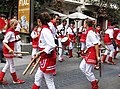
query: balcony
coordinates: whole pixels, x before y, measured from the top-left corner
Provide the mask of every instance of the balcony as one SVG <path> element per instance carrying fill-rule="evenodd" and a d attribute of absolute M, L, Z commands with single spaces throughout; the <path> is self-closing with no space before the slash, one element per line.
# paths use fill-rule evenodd
<path fill-rule="evenodd" d="M 99 0 L 84 0 L 86 4 L 87 3 L 94 3 L 92 2 L 96 3 L 99 3 L 101 1 Z"/>
<path fill-rule="evenodd" d="M 85 0 L 64 0 L 64 3 L 67 3 L 77 5 L 82 5 L 84 1 Z"/>

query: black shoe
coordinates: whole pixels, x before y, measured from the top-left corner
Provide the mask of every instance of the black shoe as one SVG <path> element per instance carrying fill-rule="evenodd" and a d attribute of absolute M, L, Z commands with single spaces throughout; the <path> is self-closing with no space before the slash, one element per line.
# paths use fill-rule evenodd
<path fill-rule="evenodd" d="M 5 59 L 1 59 L 1 63 L 6 63 Z"/>
<path fill-rule="evenodd" d="M 18 56 L 18 58 L 24 58 L 22 56 Z"/>

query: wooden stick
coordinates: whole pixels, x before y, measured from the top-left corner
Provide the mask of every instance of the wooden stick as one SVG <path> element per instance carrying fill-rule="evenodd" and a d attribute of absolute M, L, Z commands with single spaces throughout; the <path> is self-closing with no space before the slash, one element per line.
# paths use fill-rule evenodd
<path fill-rule="evenodd" d="M 56 46 L 56 48 L 59 48 L 64 49 L 62 47 Z"/>
<path fill-rule="evenodd" d="M 41 56 L 37 61 L 36 63 L 30 72 L 30 74 L 31 76 L 39 63 L 41 59 Z"/>
<path fill-rule="evenodd" d="M 30 62 L 26 68 L 23 73 L 23 75 L 25 75 L 34 61 L 34 59 L 35 61 L 37 57 L 34 57 L 32 61 Z M 38 55 L 42 53 L 44 51 L 41 51 L 37 53 L 35 54 Z"/>
<path fill-rule="evenodd" d="M 29 52 L 18 52 L 14 51 L 14 54 L 29 54 Z"/>
<path fill-rule="evenodd" d="M 111 51 L 109 49 L 105 47 L 105 45 L 101 43 L 101 47 L 102 45 L 106 50 Z"/>
<path fill-rule="evenodd" d="M 24 69 L 23 75 L 25 75 L 31 66 L 32 64 L 36 59 L 37 58 L 33 58 L 33 59 L 28 65 L 25 70 Z"/>

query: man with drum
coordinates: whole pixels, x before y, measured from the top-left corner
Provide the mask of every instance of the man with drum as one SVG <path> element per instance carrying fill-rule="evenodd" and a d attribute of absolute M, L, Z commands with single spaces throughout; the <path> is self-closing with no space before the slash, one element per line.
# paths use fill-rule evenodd
<path fill-rule="evenodd" d="M 66 38 L 67 32 L 66 27 L 67 21 L 64 19 L 61 24 L 57 26 L 58 32 L 57 30 L 58 37 L 58 41 L 59 47 L 62 47 L 60 48 L 59 49 L 59 54 L 58 59 L 61 63 L 64 59 L 63 58 L 63 53 L 66 46 L 61 43 L 61 38 L 62 40 L 65 36 Z"/>
<path fill-rule="evenodd" d="M 70 39 L 69 52 L 68 58 L 74 57 L 73 56 L 72 51 L 73 47 L 73 43 L 75 43 L 76 37 L 75 39 L 76 35 L 76 34 L 75 30 L 76 32 L 75 23 L 76 22 L 72 21 L 69 26 L 67 30 L 69 41 Z"/>

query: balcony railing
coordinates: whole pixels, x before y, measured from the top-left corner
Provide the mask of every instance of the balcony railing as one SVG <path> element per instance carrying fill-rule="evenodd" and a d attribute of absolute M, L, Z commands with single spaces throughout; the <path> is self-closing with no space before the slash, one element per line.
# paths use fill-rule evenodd
<path fill-rule="evenodd" d="M 89 3 L 94 2 L 96 3 L 101 1 L 99 0 L 84 0 L 85 3 Z"/>
<path fill-rule="evenodd" d="M 77 4 L 81 4 L 85 1 L 83 0 L 64 0 L 64 2 L 73 3 Z"/>

